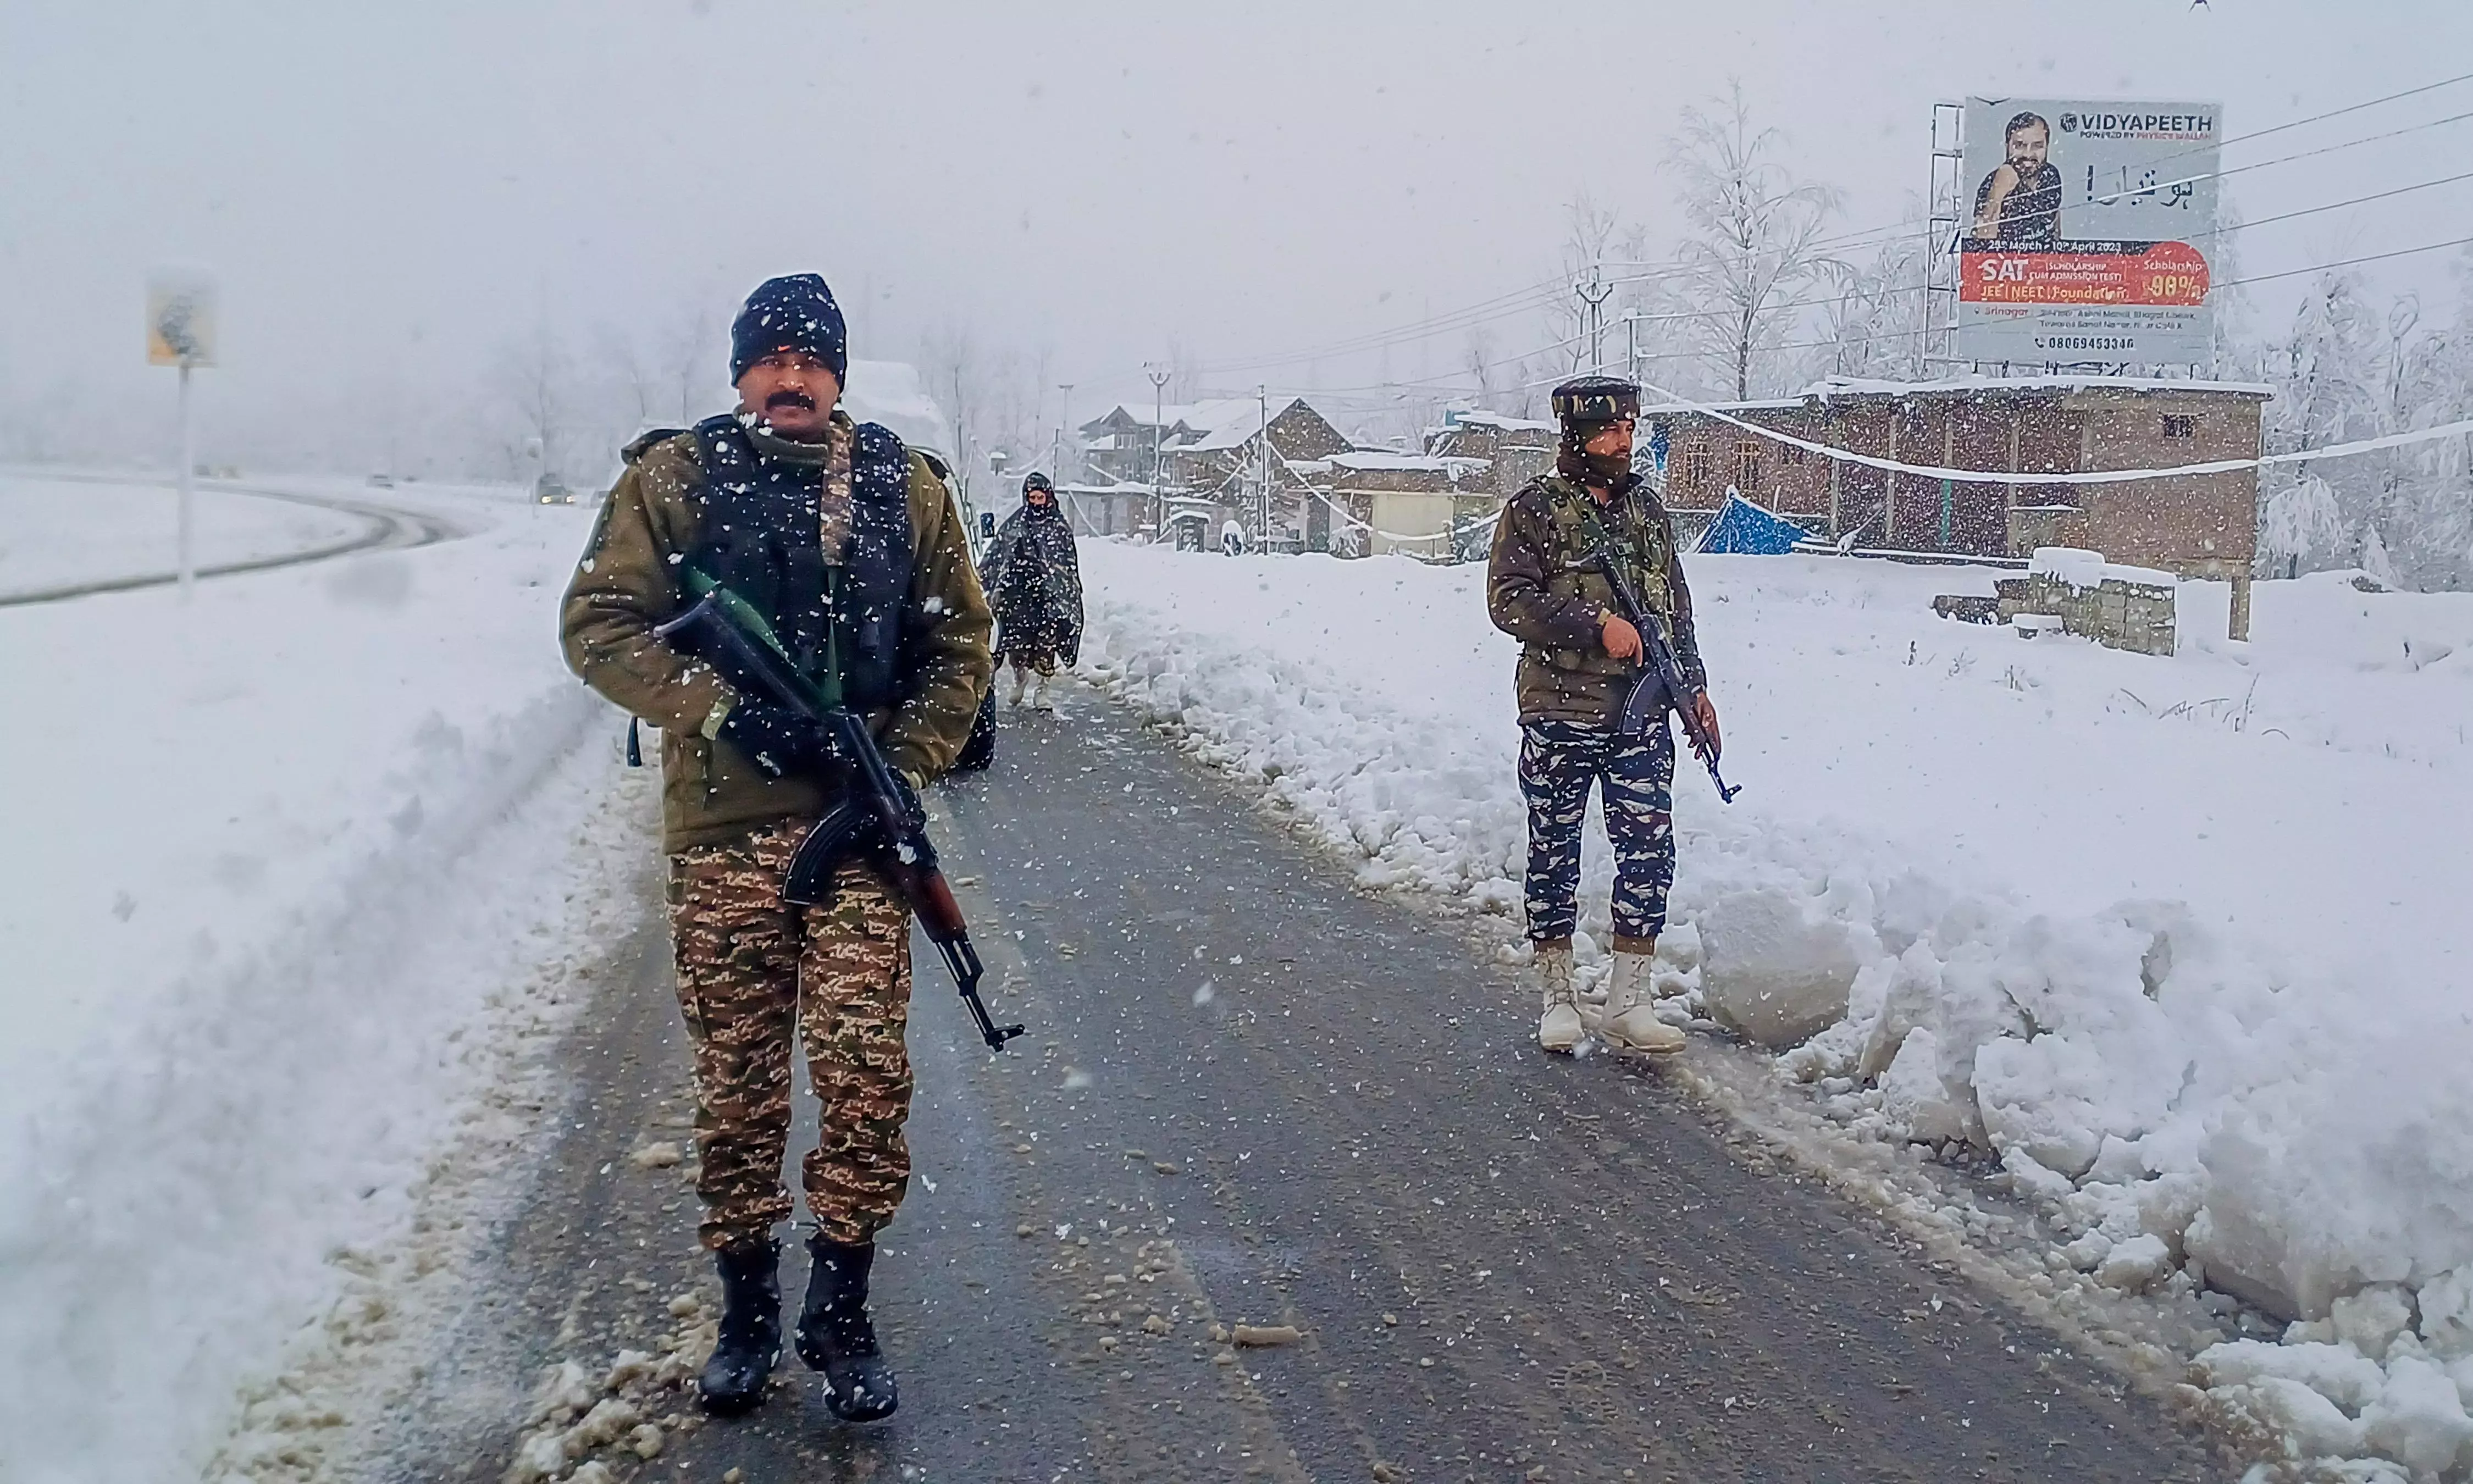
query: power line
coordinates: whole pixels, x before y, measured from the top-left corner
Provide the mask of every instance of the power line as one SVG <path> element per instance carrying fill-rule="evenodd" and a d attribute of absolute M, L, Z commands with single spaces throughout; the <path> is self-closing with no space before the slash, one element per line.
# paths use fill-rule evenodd
<path fill-rule="evenodd" d="M 2447 177 L 2415 182 L 2387 190 L 2207 229 L 2177 240 L 2196 241 L 2472 180 L 2473 170 Z M 1789 300 L 1761 311 L 1765 314 L 1794 308 L 1820 307 L 1929 292 L 1930 285 L 1891 285 L 1877 290 L 1816 299 Z M 1628 316 L 1639 323 L 1714 319 L 1737 313 L 1731 306 L 1712 309 Z M 2258 280 L 2246 278 L 2210 286 L 2212 290 Z"/>
<path fill-rule="evenodd" d="M 2473 237 L 2465 237 L 2229 280 L 2211 286 L 2212 290 L 2271 280 L 2473 244 Z M 1754 347 L 1755 350 L 1765 354 L 1795 349 L 1827 348 L 1918 339 L 1933 332 L 1919 328 L 1817 340 L 1792 341 Z M 1707 350 L 1679 350 L 1640 354 L 1636 359 L 1642 363 L 1703 358 L 1713 353 Z M 1489 363 L 1487 369 L 1526 360 L 1530 356 L 1569 346 L 1585 337 L 1578 335 L 1504 362 Z M 1374 388 L 1328 389 L 1333 391 L 1385 390 L 1395 387 L 1440 385 L 1446 378 L 1430 378 L 1417 383 L 1389 383 Z M 1552 377 L 1522 384 L 1517 390 L 1530 390 L 1563 378 L 1561 372 Z M 1296 389 L 1301 395 L 1320 389 Z"/>
<path fill-rule="evenodd" d="M 2473 109 L 2458 114 L 2377 135 L 2343 142 L 2295 154 L 2173 181 L 2160 182 L 2151 189 L 2162 190 L 2175 184 L 2191 183 L 2280 164 L 2395 137 L 2422 130 L 2473 119 Z M 2414 184 L 2344 202 L 2219 227 L 2192 234 L 2192 238 L 2211 236 L 2284 220 L 2315 211 L 2331 209 L 2438 184 L 2452 183 L 2466 177 L 2459 176 Z M 1938 230 L 1928 227 L 1921 230 L 1907 230 L 1882 237 L 1870 243 L 1849 241 L 1842 244 L 1848 246 L 1887 246 L 1901 241 L 1934 240 L 1940 235 Z M 1682 275 L 1684 270 L 1669 266 L 1656 272 L 1621 276 L 1609 281 L 1620 283 L 1663 281 Z M 1834 300 L 1815 300 L 1810 302 L 1826 303 Z M 1676 318 L 1697 317 L 1691 315 L 1680 315 Z"/>
<path fill-rule="evenodd" d="M 2159 157 L 2163 159 L 2178 158 L 2254 140 L 2262 137 L 2473 81 L 2473 73 L 2467 73 L 2329 110 L 2221 140 L 2212 146 L 2199 146 Z"/>
<path fill-rule="evenodd" d="M 2473 244 L 2473 236 L 2455 239 L 2268 274 L 2245 276 L 2218 286 L 2228 287 L 2270 280 L 2415 254 Z"/>
<path fill-rule="evenodd" d="M 1342 339 L 1318 348 L 1288 355 L 1202 364 L 1198 371 L 1225 373 L 1359 353 L 1425 339 L 1547 305 L 1559 296 L 1560 277 L 1545 279 L 1502 295 L 1389 330 Z M 2472 81 L 2471 72 L 2231 136 L 2208 146 L 2162 156 L 2165 160 L 2222 149 Z M 2374 134 L 2159 184 L 2156 189 L 2225 177 L 2317 156 L 2473 119 L 2471 110 Z M 1939 233 L 1930 228 L 1912 230 L 1900 224 L 1815 239 L 1812 248 L 1886 246 L 1902 241 L 1934 239 Z M 1618 266 L 1655 266 L 1661 271 L 1608 279 L 1613 283 L 1649 282 L 1677 277 L 1680 270 L 1630 260 L 1600 260 Z M 2325 210 L 2464 179 L 2453 176 L 2446 180 L 2428 182 L 2308 210 Z M 2293 212 L 2193 235 L 2209 236 L 2308 214 Z M 1809 300 L 1777 308 L 1822 306 L 1869 296 L 1848 296 L 1834 299 Z M 1657 317 L 1681 320 L 1703 317 L 1695 312 Z"/>

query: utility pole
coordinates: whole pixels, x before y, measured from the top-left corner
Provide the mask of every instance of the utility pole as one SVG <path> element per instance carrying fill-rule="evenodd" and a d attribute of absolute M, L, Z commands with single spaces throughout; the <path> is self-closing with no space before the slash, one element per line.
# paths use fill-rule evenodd
<path fill-rule="evenodd" d="M 1054 477 L 1060 480 L 1068 478 L 1062 458 L 1062 446 L 1070 427 L 1069 407 L 1069 398 L 1073 383 L 1059 384 L 1062 396 L 1060 410 L 1060 424 L 1056 447 L 1052 461 L 1055 465 Z"/>
<path fill-rule="evenodd" d="M 1602 303 L 1612 295 L 1614 285 L 1604 282 L 1600 264 L 1592 260 L 1586 279 L 1574 281 L 1573 290 L 1582 302 L 1582 329 L 1590 344 L 1590 362 L 1594 372 L 1602 374 L 1604 370 Z"/>
<path fill-rule="evenodd" d="M 1626 378 L 1637 385 L 1640 379 L 1639 366 L 1638 328 L 1640 317 L 1637 307 L 1626 310 L 1623 318 L 1626 333 Z"/>
<path fill-rule="evenodd" d="M 1154 539 L 1166 535 L 1163 467 L 1164 388 L 1171 375 L 1171 370 L 1166 364 L 1154 362 L 1145 364 L 1144 371 L 1155 391 L 1155 415 L 1152 426 L 1153 461 L 1151 483 Z"/>
<path fill-rule="evenodd" d="M 1261 445 L 1261 467 L 1257 508 L 1256 551 L 1265 550 L 1267 545 L 1271 477 L 1271 448 L 1267 436 L 1267 393 L 1265 384 L 1258 384 L 1259 441 Z"/>

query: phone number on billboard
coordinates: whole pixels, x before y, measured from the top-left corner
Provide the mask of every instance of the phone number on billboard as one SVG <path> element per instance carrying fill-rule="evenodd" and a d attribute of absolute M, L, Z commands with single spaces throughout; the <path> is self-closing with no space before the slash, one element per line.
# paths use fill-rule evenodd
<path fill-rule="evenodd" d="M 2041 349 L 2125 350 L 2137 348 L 2137 340 L 2125 337 L 2064 336 L 2046 336 L 2035 339 L 2036 347 Z"/>

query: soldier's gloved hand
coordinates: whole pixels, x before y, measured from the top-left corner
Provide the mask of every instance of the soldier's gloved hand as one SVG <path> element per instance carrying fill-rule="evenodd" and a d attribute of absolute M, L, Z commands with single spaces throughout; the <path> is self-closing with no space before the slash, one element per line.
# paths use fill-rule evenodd
<path fill-rule="evenodd" d="M 742 695 L 733 702 L 717 732 L 756 760 L 765 771 L 777 778 L 805 769 L 818 761 L 822 741 L 818 729 L 792 709 L 759 696 Z"/>
<path fill-rule="evenodd" d="M 914 827 L 924 825 L 925 821 L 924 805 L 918 794 L 918 782 L 906 770 L 890 770 L 895 791 L 899 797 L 904 819 Z"/>

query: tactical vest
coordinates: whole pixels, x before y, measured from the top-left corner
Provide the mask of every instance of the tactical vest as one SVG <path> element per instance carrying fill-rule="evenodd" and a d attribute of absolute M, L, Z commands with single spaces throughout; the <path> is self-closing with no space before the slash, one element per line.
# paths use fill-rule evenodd
<path fill-rule="evenodd" d="M 852 452 L 852 531 L 844 564 L 828 572 L 822 548 L 822 480 L 818 467 L 761 459 L 734 414 L 708 418 L 693 430 L 706 481 L 699 537 L 686 561 L 737 592 L 763 613 L 802 672 L 821 682 L 837 666 L 845 705 L 862 710 L 893 706 L 905 699 L 904 614 L 915 562 L 907 451 L 897 435 L 877 423 L 858 424 Z"/>
<path fill-rule="evenodd" d="M 1601 510 L 1582 488 L 1562 476 L 1547 475 L 1538 480 L 1547 497 L 1559 571 L 1548 581 L 1549 590 L 1608 610 L 1621 611 L 1611 586 L 1599 572 L 1570 570 L 1569 563 L 1595 551 L 1601 544 L 1609 545 L 1648 611 L 1670 628 L 1674 610 L 1669 581 L 1672 541 L 1669 523 L 1645 486 L 1636 484 Z M 1633 661 L 1615 660 L 1599 649 L 1547 651 L 1548 659 L 1561 669 L 1628 671 Z"/>

